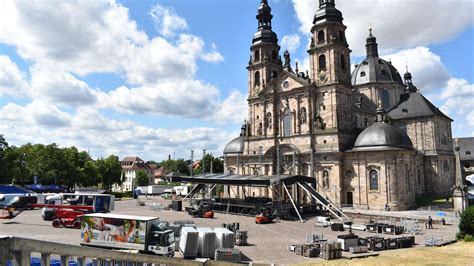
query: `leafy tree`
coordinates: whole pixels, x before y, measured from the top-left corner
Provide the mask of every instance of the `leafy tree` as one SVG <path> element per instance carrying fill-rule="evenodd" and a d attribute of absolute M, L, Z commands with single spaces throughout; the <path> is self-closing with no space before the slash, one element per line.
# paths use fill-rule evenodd
<path fill-rule="evenodd" d="M 184 175 L 189 175 L 190 171 L 189 170 L 189 164 L 185 161 L 182 159 L 175 160 L 171 159 L 167 160 L 165 160 L 160 163 L 160 167 L 164 167 L 168 172 L 176 172 L 180 173 Z"/>
<path fill-rule="evenodd" d="M 194 174 L 198 175 L 202 173 L 203 162 L 204 161 L 205 172 L 207 173 L 211 173 L 211 165 L 212 167 L 212 172 L 214 173 L 223 173 L 223 160 L 210 154 L 206 154 L 203 161 L 201 160 L 201 162 L 198 167 L 194 169 Z"/>
<path fill-rule="evenodd" d="M 102 188 L 107 191 L 111 191 L 112 185 L 116 183 L 117 184 L 122 184 L 123 180 L 122 179 L 122 168 L 118 157 L 114 155 L 110 155 L 107 159 L 100 158 L 96 161 L 98 169 L 100 179 L 102 184 Z"/>
<path fill-rule="evenodd" d="M 459 226 L 459 232 L 457 235 L 457 239 L 462 239 L 466 237 L 466 235 L 474 236 L 474 206 L 471 206 L 465 210 L 464 211 L 461 215 Z"/>
<path fill-rule="evenodd" d="M 136 177 L 134 181 L 134 185 L 137 186 L 148 186 L 149 184 L 149 179 L 147 174 L 143 170 L 139 170 L 136 174 Z"/>
<path fill-rule="evenodd" d="M 84 165 L 80 170 L 82 174 L 82 177 L 79 183 L 81 185 L 85 187 L 94 186 L 98 184 L 100 180 L 99 179 L 99 171 L 97 165 L 91 160 L 87 160 L 84 164 Z"/>

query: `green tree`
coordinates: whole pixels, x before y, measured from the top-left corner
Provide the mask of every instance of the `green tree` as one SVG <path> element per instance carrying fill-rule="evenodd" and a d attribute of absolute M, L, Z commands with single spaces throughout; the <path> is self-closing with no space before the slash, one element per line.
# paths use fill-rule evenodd
<path fill-rule="evenodd" d="M 99 176 L 99 171 L 97 165 L 91 160 L 87 160 L 84 164 L 84 165 L 81 169 L 82 177 L 79 183 L 82 186 L 86 187 L 98 185 L 99 181 L 100 181 Z"/>
<path fill-rule="evenodd" d="M 459 226 L 459 233 L 457 234 L 457 238 L 459 239 L 463 239 L 467 235 L 469 235 L 474 236 L 474 206 L 471 206 L 465 210 L 461 214 Z"/>
<path fill-rule="evenodd" d="M 136 178 L 134 180 L 134 186 L 148 186 L 149 184 L 149 179 L 147 175 L 144 170 L 139 170 L 136 174 Z"/>
<path fill-rule="evenodd" d="M 171 159 L 167 160 L 165 160 L 160 163 L 160 167 L 164 167 L 169 173 L 174 172 L 180 173 L 184 175 L 189 175 L 190 172 L 188 163 L 182 159 L 175 160 Z"/>
<path fill-rule="evenodd" d="M 223 160 L 210 154 L 206 154 L 204 158 L 204 165 L 206 174 L 211 172 L 211 166 L 212 168 L 212 172 L 215 173 L 223 173 Z M 194 174 L 198 175 L 202 173 L 203 162 L 201 159 L 201 162 L 198 167 L 194 169 Z"/>
<path fill-rule="evenodd" d="M 99 158 L 96 162 L 99 174 L 100 179 L 102 184 L 102 188 L 107 191 L 110 192 L 113 184 L 122 184 L 123 180 L 122 179 L 122 168 L 118 157 L 114 155 L 110 155 L 107 159 Z"/>

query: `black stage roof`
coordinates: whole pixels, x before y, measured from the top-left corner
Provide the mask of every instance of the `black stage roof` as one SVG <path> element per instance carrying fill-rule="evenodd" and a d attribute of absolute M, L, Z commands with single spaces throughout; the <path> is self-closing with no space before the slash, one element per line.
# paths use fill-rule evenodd
<path fill-rule="evenodd" d="M 270 176 L 262 175 L 244 175 L 212 174 L 208 174 L 196 176 L 180 176 L 176 173 L 172 173 L 167 176 L 172 178 L 172 182 L 194 183 L 199 184 L 221 184 L 226 185 L 249 186 L 265 186 L 276 185 L 281 184 L 282 181 L 285 185 L 289 185 L 293 184 L 297 182 L 302 182 L 315 183 L 315 179 L 307 176 L 295 175 L 274 175 Z"/>

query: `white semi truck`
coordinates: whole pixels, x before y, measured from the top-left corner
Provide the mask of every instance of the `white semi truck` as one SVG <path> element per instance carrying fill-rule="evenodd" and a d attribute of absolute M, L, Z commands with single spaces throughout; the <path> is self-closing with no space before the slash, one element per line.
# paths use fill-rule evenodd
<path fill-rule="evenodd" d="M 175 244 L 174 234 L 167 222 L 163 221 L 156 217 L 136 216 L 104 213 L 84 214 L 81 229 L 81 245 L 88 246 L 112 249 L 121 249 L 136 250 L 142 253 L 147 253 L 171 257 L 174 256 Z"/>

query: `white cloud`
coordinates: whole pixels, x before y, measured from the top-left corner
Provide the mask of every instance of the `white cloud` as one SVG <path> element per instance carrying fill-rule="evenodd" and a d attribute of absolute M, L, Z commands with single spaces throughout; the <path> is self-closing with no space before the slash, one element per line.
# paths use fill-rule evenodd
<path fill-rule="evenodd" d="M 3 121 L 0 125 L 0 132 L 5 132 L 5 138 L 13 145 L 28 143 L 58 143 L 62 146 L 69 146 L 73 145 L 84 150 L 89 150 L 93 156 L 102 156 L 110 154 L 115 154 L 121 157 L 128 155 L 138 155 L 146 159 L 162 160 L 168 154 L 176 153 L 179 158 L 188 158 L 189 149 L 198 150 L 204 148 L 215 154 L 222 154 L 221 146 L 234 136 L 218 128 L 196 127 L 185 129 L 168 129 L 147 127 L 128 120 L 121 121 L 107 118 L 98 111 L 88 107 L 81 108 L 74 114 L 70 115 L 40 102 L 35 102 L 24 107 L 10 103 L 0 109 L 0 117 Z"/>
<path fill-rule="evenodd" d="M 446 1 L 442 0 L 408 1 L 364 0 L 355 0 L 351 1 L 336 1 L 336 7 L 343 13 L 344 23 L 347 27 L 347 39 L 354 55 L 365 55 L 365 39 L 368 34 L 368 28 L 373 27 L 374 33 L 377 38 L 382 52 L 391 52 L 395 50 L 409 48 L 422 45 L 428 45 L 443 42 L 453 38 L 469 26 L 474 24 L 472 0 Z M 315 13 L 318 8 L 318 2 L 314 0 L 292 0 L 297 17 L 301 24 L 300 31 L 309 35 Z"/>
<path fill-rule="evenodd" d="M 291 35 L 287 35 L 283 36 L 281 43 L 281 47 L 285 50 L 287 50 L 291 53 L 296 51 L 296 50 L 300 45 L 300 36 L 297 34 L 293 34 Z"/>
<path fill-rule="evenodd" d="M 20 71 L 15 63 L 11 61 L 9 57 L 0 55 L 0 98 L 4 94 L 16 96 L 20 96 L 28 94 L 28 90 L 29 84 L 25 80 L 25 75 L 22 73 Z"/>
<path fill-rule="evenodd" d="M 155 27 L 160 34 L 167 38 L 176 36 L 176 31 L 180 30 L 184 30 L 188 28 L 188 25 L 185 19 L 177 15 L 174 9 L 170 8 L 164 7 L 158 4 L 156 4 L 149 13 L 155 23 Z"/>
<path fill-rule="evenodd" d="M 453 115 L 462 120 L 466 118 L 467 121 L 472 121 L 468 114 L 472 112 L 473 108 L 474 98 L 474 84 L 470 84 L 464 79 L 451 78 L 447 83 L 447 87 L 441 91 L 440 96 L 444 103 L 441 109 L 448 114 Z M 474 123 L 470 123 L 471 126 L 474 126 Z"/>
<path fill-rule="evenodd" d="M 247 95 L 242 94 L 241 91 L 233 90 L 226 99 L 221 102 L 218 107 L 215 111 L 213 119 L 221 123 L 236 123 L 243 122 L 247 117 L 247 107 L 248 109 L 247 100 Z"/>
<path fill-rule="evenodd" d="M 50 70 L 43 68 L 33 67 L 31 71 L 31 93 L 33 99 L 42 99 L 50 103 L 71 105 L 74 106 L 94 104 L 97 100 L 96 94 L 100 92 L 92 90 L 84 81 L 79 80 L 70 73 Z"/>
<path fill-rule="evenodd" d="M 211 46 L 211 51 L 201 56 L 201 59 L 204 61 L 212 63 L 218 63 L 224 61 L 224 57 L 217 51 L 217 48 L 216 44 L 213 43 Z"/>
<path fill-rule="evenodd" d="M 94 72 L 115 72 L 120 70 L 123 63 L 131 48 L 143 46 L 148 39 L 145 33 L 138 30 L 135 22 L 129 19 L 128 9 L 112 1 L 69 1 L 53 0 L 48 2 L 40 1 L 19 2 L 15 1 L 4 1 L 0 10 L 0 42 L 15 46 L 19 55 L 23 58 L 52 68 L 70 71 L 83 75 Z"/>
<path fill-rule="evenodd" d="M 408 66 L 408 70 L 412 75 L 414 84 L 423 92 L 427 92 L 445 87 L 448 80 L 449 80 L 450 76 L 439 55 L 435 54 L 426 47 L 415 47 L 417 48 L 402 50 L 393 54 L 382 56 L 385 60 L 390 60 L 400 73 L 403 79 L 403 73 L 407 72 L 404 67 Z"/>
<path fill-rule="evenodd" d="M 176 79 L 156 83 L 151 85 L 129 88 L 122 86 L 108 93 L 100 96 L 101 107 L 106 108 L 112 108 L 129 113 L 140 113 L 163 114 L 185 117 L 204 117 L 212 113 L 215 105 L 216 105 L 219 92 L 214 86 L 199 81 L 186 79 L 180 80 Z"/>

